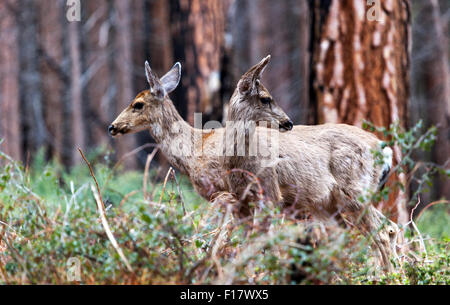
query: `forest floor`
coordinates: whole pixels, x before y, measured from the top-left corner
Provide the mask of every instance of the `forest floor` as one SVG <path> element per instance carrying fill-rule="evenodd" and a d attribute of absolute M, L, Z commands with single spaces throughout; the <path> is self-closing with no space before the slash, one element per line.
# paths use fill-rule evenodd
<path fill-rule="evenodd" d="M 152 168 L 146 176 L 141 172 L 124 172 L 120 165 L 115 167 L 109 160 L 109 154 L 92 153 L 86 156 L 93 166 L 105 207 L 104 218 L 95 183 L 86 164 L 82 163 L 68 171 L 56 162 L 46 163 L 41 152 L 32 165 L 25 168 L 0 153 L 0 223 L 0 283 L 15 284 L 33 283 L 48 284 L 69 284 L 78 282 L 86 284 L 189 284 L 193 283 L 254 284 L 450 284 L 449 254 L 450 234 L 448 205 L 436 205 L 425 211 L 417 223 L 422 239 L 405 228 L 407 240 L 412 249 L 395 262 L 396 272 L 385 274 L 376 269 L 367 239 L 362 237 L 354 230 L 345 230 L 333 224 L 321 224 L 311 221 L 293 221 L 280 211 L 263 207 L 258 217 L 248 221 L 254 228 L 249 232 L 248 224 L 236 220 L 225 206 L 212 205 L 197 195 L 190 185 L 187 178 L 164 173 L 158 175 L 163 178 L 156 179 L 156 170 Z M 308 239 L 308 233 L 314 232 L 317 240 Z M 420 251 L 420 241 L 424 243 L 426 251 Z M 263 222 L 270 222 L 270 230 L 263 226 Z"/>

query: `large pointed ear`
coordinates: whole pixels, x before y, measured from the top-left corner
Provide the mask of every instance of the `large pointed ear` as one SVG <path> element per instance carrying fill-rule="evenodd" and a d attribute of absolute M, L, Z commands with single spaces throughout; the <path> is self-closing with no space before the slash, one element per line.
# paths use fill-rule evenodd
<path fill-rule="evenodd" d="M 181 65 L 178 61 L 161 79 L 161 82 L 164 89 L 167 94 L 171 93 L 174 89 L 175 90 L 179 83 L 181 78 Z"/>
<path fill-rule="evenodd" d="M 238 84 L 238 88 L 240 93 L 243 94 L 247 94 L 251 93 L 256 86 L 260 79 L 267 65 L 270 61 L 272 55 L 268 55 L 257 64 L 248 70 L 241 78 Z"/>
<path fill-rule="evenodd" d="M 147 80 L 149 84 L 151 93 L 157 98 L 159 99 L 163 99 L 165 95 L 165 92 L 160 80 L 150 67 L 150 66 L 147 60 L 145 63 L 145 72 Z"/>

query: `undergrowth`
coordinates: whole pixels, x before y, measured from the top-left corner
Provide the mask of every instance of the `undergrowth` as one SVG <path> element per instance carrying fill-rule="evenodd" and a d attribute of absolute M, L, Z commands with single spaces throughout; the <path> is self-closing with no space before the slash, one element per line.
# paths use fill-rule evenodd
<path fill-rule="evenodd" d="M 87 166 L 82 163 L 67 171 L 56 161 L 46 163 L 42 153 L 37 155 L 29 169 L 0 152 L 0 283 L 13 284 L 37 283 L 42 284 L 248 284 L 449 284 L 449 209 L 447 204 L 437 204 L 424 212 L 416 222 L 427 252 L 419 251 L 416 231 L 405 227 L 406 242 L 412 247 L 400 261 L 394 261 L 396 272 L 386 275 L 379 271 L 368 241 L 354 230 L 342 228 L 333 222 L 321 223 L 308 218 L 302 220 L 290 219 L 287 213 L 277 209 L 269 209 L 263 205 L 257 216 L 247 221 L 235 219 L 226 203 L 209 203 L 197 195 L 186 178 L 169 171 L 166 179 L 156 179 L 156 170 L 151 167 L 147 178 L 142 172 L 124 171 L 110 162 L 108 153 L 89 154 L 105 206 L 105 218 L 117 243 L 117 249 L 105 230 L 96 202 L 96 188 Z M 269 226 L 261 226 L 262 222 L 268 222 Z"/>

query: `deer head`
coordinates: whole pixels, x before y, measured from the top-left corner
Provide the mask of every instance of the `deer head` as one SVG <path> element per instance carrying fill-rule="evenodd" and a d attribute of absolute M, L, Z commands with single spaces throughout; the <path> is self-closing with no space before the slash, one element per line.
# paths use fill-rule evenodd
<path fill-rule="evenodd" d="M 145 72 L 150 89 L 143 91 L 138 94 L 127 108 L 123 110 L 120 114 L 108 128 L 109 133 L 113 136 L 137 132 L 146 129 L 152 129 L 152 126 L 157 126 L 157 129 L 161 129 L 165 122 L 164 117 L 174 118 L 174 116 L 179 117 L 171 112 L 175 111 L 173 104 L 168 96 L 177 86 L 181 77 L 181 65 L 177 62 L 160 80 L 157 76 L 151 69 L 147 60 L 145 63 Z M 154 130 L 153 133 L 158 132 Z"/>
<path fill-rule="evenodd" d="M 228 121 L 238 121 L 243 119 L 256 122 L 257 125 L 261 125 L 262 122 L 269 123 L 264 126 L 277 128 L 282 132 L 291 130 L 293 127 L 293 123 L 283 110 L 277 104 L 267 89 L 261 84 L 261 76 L 270 60 L 271 56 L 269 55 L 260 62 L 251 68 L 241 77 L 230 101 Z"/>

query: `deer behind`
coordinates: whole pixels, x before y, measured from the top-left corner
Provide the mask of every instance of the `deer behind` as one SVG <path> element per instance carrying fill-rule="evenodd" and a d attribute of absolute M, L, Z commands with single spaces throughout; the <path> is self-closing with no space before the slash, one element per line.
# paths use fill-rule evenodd
<path fill-rule="evenodd" d="M 236 194 L 244 203 L 257 200 L 257 190 L 254 185 L 248 192 L 248 186 L 253 181 L 245 172 L 250 172 L 258 176 L 266 194 L 272 202 L 295 207 L 299 210 L 305 210 L 324 219 L 342 213 L 355 225 L 367 234 L 375 234 L 374 240 L 381 253 L 384 265 L 390 268 L 391 241 L 398 230 L 393 222 L 383 230 L 378 231 L 386 219 L 382 214 L 371 205 L 366 205 L 358 199 L 377 190 L 391 167 L 392 150 L 387 147 L 382 148 L 382 142 L 372 134 L 350 125 L 340 124 L 326 124 L 322 125 L 308 126 L 297 125 L 288 133 L 272 132 L 270 141 L 257 140 L 267 135 L 267 129 L 258 127 L 244 131 L 252 138 L 256 138 L 253 142 L 263 146 L 258 149 L 271 157 L 270 161 L 263 155 L 251 156 L 225 156 L 222 164 L 223 170 L 240 169 L 244 171 L 230 173 L 226 180 L 231 191 Z M 241 112 L 249 111 L 241 101 L 261 99 L 260 92 L 261 85 L 260 76 L 269 62 L 263 60 L 255 69 L 241 78 L 230 102 L 228 121 L 235 121 Z M 375 161 L 373 151 L 382 149 L 385 163 L 379 167 Z M 270 108 L 271 98 L 266 106 Z"/>

